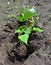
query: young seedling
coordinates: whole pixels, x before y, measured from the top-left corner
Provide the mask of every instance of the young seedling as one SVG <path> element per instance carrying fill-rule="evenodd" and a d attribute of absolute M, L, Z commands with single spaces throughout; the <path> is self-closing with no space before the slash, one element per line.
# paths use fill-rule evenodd
<path fill-rule="evenodd" d="M 18 33 L 18 39 L 25 44 L 28 45 L 28 40 L 30 35 L 32 31 L 37 32 L 42 32 L 44 31 L 40 28 L 36 27 L 34 27 L 35 23 L 35 19 L 37 22 L 39 19 L 38 15 L 37 17 L 37 12 L 36 11 L 33 7 L 31 8 L 28 6 L 27 6 L 22 10 L 20 11 L 18 17 L 16 18 L 20 21 L 18 22 L 30 22 L 30 25 L 28 26 L 24 25 L 19 27 L 19 28 L 15 30 L 15 33 Z M 24 34 L 23 35 L 23 33 L 24 33 Z"/>

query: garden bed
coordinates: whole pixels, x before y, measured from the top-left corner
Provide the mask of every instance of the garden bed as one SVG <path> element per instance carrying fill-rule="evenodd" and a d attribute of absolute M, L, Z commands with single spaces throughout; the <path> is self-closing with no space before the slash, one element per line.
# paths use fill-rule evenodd
<path fill-rule="evenodd" d="M 51 29 L 46 29 L 48 30 L 44 29 L 45 31 L 41 33 L 36 33 L 32 32 L 30 35 L 30 37 L 28 41 L 29 42 L 29 46 L 26 45 L 22 43 L 21 44 L 17 37 L 19 35 L 15 34 L 14 30 L 15 32 L 15 28 L 16 30 L 18 28 L 20 24 L 18 20 L 15 18 L 11 19 L 13 20 L 9 20 L 10 22 L 5 24 L 3 27 L 3 30 L 0 30 L 0 65 L 18 65 L 16 64 L 21 65 L 37 65 L 35 64 L 40 65 L 51 65 L 51 61 L 50 63 L 51 59 L 51 49 L 50 51 L 51 47 L 51 36 L 50 31 Z M 46 6 L 48 4 L 49 6 L 51 5 L 49 5 L 50 1 L 38 1 L 36 2 L 35 0 L 35 2 L 38 7 L 39 8 L 43 7 L 44 11 L 46 10 Z M 38 27 L 39 27 L 45 28 L 47 26 L 46 21 L 44 22 L 44 20 L 46 13 L 44 16 L 40 15 L 40 19 L 42 19 L 43 16 L 44 17 L 43 20 L 44 23 L 42 24 L 41 22 L 40 24 L 40 20 L 36 25 Z M 30 24 L 28 23 L 23 23 L 28 26 Z M 41 9 L 38 9 L 38 12 L 40 10 L 41 12 Z M 34 1 L 29 1 L 31 3 Z M 44 3 L 48 3 L 47 4 L 45 5 Z M 25 4 L 27 2 L 26 0 Z M 22 23 L 21 25 L 23 25 Z M 46 19 L 47 21 L 47 18 Z M 48 19 L 49 21 L 49 18 Z M 41 21 L 42 22 L 42 20 Z"/>

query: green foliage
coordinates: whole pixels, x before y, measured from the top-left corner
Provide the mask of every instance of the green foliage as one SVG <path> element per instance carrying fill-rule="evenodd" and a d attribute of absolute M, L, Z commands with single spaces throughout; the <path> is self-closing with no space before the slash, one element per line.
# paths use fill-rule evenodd
<path fill-rule="evenodd" d="M 38 32 L 42 32 L 45 31 L 39 28 L 35 27 L 34 26 L 33 31 Z"/>
<path fill-rule="evenodd" d="M 20 26 L 19 28 L 15 30 L 16 31 L 14 32 L 19 34 L 24 32 L 26 34 L 30 34 L 32 29 L 32 27 L 28 27 L 28 28 L 24 26 Z"/>
<path fill-rule="evenodd" d="M 24 33 L 29 35 L 31 33 L 32 27 L 28 27 L 24 32 Z"/>
<path fill-rule="evenodd" d="M 24 34 L 19 36 L 18 35 L 18 39 L 25 43 L 27 46 L 28 44 L 27 45 L 29 36 L 28 34 Z"/>
<path fill-rule="evenodd" d="M 22 24 L 19 28 L 18 26 L 18 29 L 15 30 L 15 33 L 18 33 L 18 39 L 25 44 L 28 45 L 28 40 L 30 35 L 32 31 L 38 32 L 42 32 L 44 31 L 40 28 L 36 27 L 34 27 L 35 23 L 35 19 L 37 22 L 39 19 L 39 17 L 38 17 L 35 9 L 33 8 L 29 8 L 31 7 L 27 6 L 22 10 L 20 11 L 17 19 L 20 21 L 18 22 L 30 22 L 30 25 L 29 26 L 23 25 Z"/>
<path fill-rule="evenodd" d="M 20 26 L 19 28 L 15 30 L 15 33 L 22 34 L 18 36 L 18 39 L 25 43 L 27 46 L 28 44 L 29 35 L 31 32 L 32 28 L 30 27 L 26 28 L 25 26 Z M 22 36 L 23 31 L 24 33 Z"/>
<path fill-rule="evenodd" d="M 29 9 L 31 8 L 27 6 L 28 7 L 25 7 L 22 11 L 21 9 L 20 13 L 18 17 L 18 20 L 21 22 L 23 22 L 27 20 L 29 19 L 27 18 L 31 18 L 36 15 L 36 12 L 34 8 Z"/>
<path fill-rule="evenodd" d="M 20 26 L 19 28 L 15 30 L 15 33 L 20 33 L 25 32 L 23 31 L 27 28 L 24 26 Z"/>
<path fill-rule="evenodd" d="M 36 24 L 35 23 L 33 16 L 31 21 L 30 19 L 30 24 L 31 22 L 30 26 L 32 27 Z"/>

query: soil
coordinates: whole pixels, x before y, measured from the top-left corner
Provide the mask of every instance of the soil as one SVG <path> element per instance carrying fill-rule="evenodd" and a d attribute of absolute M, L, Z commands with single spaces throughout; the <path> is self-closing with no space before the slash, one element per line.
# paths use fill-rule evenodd
<path fill-rule="evenodd" d="M 1 4 L 0 2 L 0 65 L 51 65 L 51 0 L 23 0 L 25 1 L 20 0 L 18 1 L 19 0 L 15 0 L 9 1 L 12 3 L 9 5 L 6 3 L 10 0 L 3 0 L 5 1 L 1 0 L 0 0 Z M 37 24 L 36 26 L 44 29 L 44 32 L 42 33 L 33 33 L 32 31 L 32 35 L 31 33 L 29 41 L 29 46 L 27 46 L 19 41 L 17 37 L 18 35 L 19 34 L 15 34 L 14 31 L 20 24 L 20 22 L 19 24 L 16 18 L 9 19 L 8 16 L 8 14 L 12 14 L 11 13 L 15 14 L 16 17 L 18 15 L 18 11 L 24 7 L 22 6 L 26 6 L 24 5 L 30 5 L 32 7 L 34 5 L 35 5 L 38 7 L 36 8 L 37 12 L 38 16 L 39 14 L 40 19 L 37 23 Z M 17 9 L 14 7 L 17 6 Z M 28 24 L 26 23 L 24 24 L 28 25 L 29 23 Z"/>

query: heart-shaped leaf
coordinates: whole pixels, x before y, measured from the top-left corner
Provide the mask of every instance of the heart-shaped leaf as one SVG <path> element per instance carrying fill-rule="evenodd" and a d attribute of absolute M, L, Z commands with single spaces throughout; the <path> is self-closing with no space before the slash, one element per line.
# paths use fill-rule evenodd
<path fill-rule="evenodd" d="M 18 39 L 25 43 L 27 46 L 28 44 L 27 45 L 28 41 L 29 35 L 27 34 L 22 35 L 18 36 Z"/>

